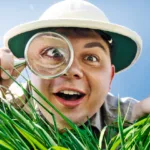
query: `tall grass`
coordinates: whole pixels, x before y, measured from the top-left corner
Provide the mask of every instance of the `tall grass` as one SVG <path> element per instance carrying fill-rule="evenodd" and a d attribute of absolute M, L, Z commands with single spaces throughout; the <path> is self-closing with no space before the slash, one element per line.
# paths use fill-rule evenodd
<path fill-rule="evenodd" d="M 30 149 L 37 150 L 102 150 L 100 149 L 114 150 L 118 149 L 123 150 L 150 150 L 150 120 L 149 116 L 142 118 L 129 126 L 125 128 L 123 119 L 121 118 L 120 105 L 118 108 L 118 123 L 116 126 L 110 125 L 104 127 L 100 133 L 101 134 L 97 137 L 93 132 L 89 121 L 89 125 L 87 126 L 83 124 L 82 127 L 79 127 L 66 117 L 50 103 L 50 101 L 46 99 L 38 89 L 32 85 L 30 81 L 26 80 L 31 88 L 49 105 L 67 122 L 72 129 L 70 131 L 66 128 L 60 132 L 57 127 L 57 123 L 55 120 L 55 116 L 34 97 L 31 92 L 27 91 L 24 87 L 11 76 L 9 77 L 16 82 L 24 92 L 26 96 L 30 109 L 30 113 L 26 113 L 22 108 L 14 108 L 14 106 L 10 104 L 1 89 L 2 94 L 0 100 L 0 149 L 5 150 L 32 150 Z M 31 99 L 35 101 L 44 107 L 48 113 L 53 117 L 54 125 L 49 124 L 36 110 L 34 106 L 31 102 Z"/>

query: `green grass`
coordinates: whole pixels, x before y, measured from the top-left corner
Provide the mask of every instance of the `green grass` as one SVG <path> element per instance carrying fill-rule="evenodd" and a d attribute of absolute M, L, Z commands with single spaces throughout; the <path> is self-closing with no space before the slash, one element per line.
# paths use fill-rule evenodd
<path fill-rule="evenodd" d="M 63 133 L 58 131 L 57 124 L 55 120 L 55 116 L 48 110 L 43 106 L 49 114 L 53 117 L 54 125 L 50 125 L 47 121 L 38 114 L 32 104 L 30 102 L 29 105 L 31 110 L 31 114 L 27 114 L 23 109 L 17 109 L 13 107 L 10 103 L 8 103 L 4 93 L 0 100 L 0 149 L 5 150 L 31 150 L 29 149 L 38 150 L 98 150 L 104 149 L 109 150 L 114 150 L 118 149 L 123 150 L 149 150 L 150 144 L 150 120 L 149 116 L 144 117 L 127 127 L 124 127 L 124 121 L 121 116 L 120 105 L 118 105 L 118 118 L 116 126 L 110 125 L 104 127 L 100 133 L 99 137 L 96 137 L 94 133 L 92 132 L 91 128 L 84 125 L 80 128 L 70 120 L 66 117 L 50 103 L 50 101 L 46 99 L 42 93 L 32 85 L 30 81 L 27 81 L 29 86 L 49 105 L 67 122 L 72 129 L 71 130 L 65 129 Z M 30 95 L 38 104 L 43 105 L 33 97 L 32 93 L 23 88 L 24 87 L 10 76 L 22 89 L 25 95 Z M 26 99 L 29 101 L 31 99 Z"/>

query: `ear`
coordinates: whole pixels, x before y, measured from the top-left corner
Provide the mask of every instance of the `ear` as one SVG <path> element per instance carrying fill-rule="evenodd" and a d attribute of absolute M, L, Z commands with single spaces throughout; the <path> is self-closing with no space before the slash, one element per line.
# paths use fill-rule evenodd
<path fill-rule="evenodd" d="M 112 82 L 114 78 L 115 74 L 115 66 L 113 65 L 111 65 L 111 72 L 110 76 L 111 74 L 110 79 L 109 90 L 110 92 Z"/>

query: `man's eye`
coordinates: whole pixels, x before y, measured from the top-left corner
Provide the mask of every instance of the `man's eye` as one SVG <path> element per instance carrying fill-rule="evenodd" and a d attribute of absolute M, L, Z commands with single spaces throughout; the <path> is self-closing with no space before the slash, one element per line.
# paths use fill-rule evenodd
<path fill-rule="evenodd" d="M 96 56 L 90 55 L 88 56 L 87 56 L 83 59 L 93 62 L 98 62 L 98 58 Z"/>
<path fill-rule="evenodd" d="M 55 59 L 64 57 L 64 55 L 61 49 L 57 48 L 48 48 L 44 50 L 41 54 L 43 57 L 44 55 L 50 57 L 51 58 L 55 58 Z"/>

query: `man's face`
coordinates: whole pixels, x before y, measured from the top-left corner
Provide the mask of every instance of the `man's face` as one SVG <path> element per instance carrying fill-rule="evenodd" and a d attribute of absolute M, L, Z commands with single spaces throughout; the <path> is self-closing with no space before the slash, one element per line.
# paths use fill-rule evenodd
<path fill-rule="evenodd" d="M 32 74 L 32 82 L 35 87 L 39 89 L 44 96 L 63 114 L 74 122 L 74 123 L 79 124 L 86 122 L 88 118 L 92 117 L 99 109 L 101 107 L 110 88 L 111 82 L 114 76 L 115 69 L 113 65 L 111 65 L 110 55 L 109 48 L 107 44 L 97 33 L 93 31 L 87 36 L 82 36 L 78 35 L 74 36 L 72 35 L 66 36 L 72 44 L 74 51 L 74 60 L 72 65 L 66 74 L 57 78 L 49 80 L 45 79 L 42 79 L 36 75 Z M 46 105 L 48 109 L 55 115 L 57 122 L 60 128 L 69 127 L 65 122 L 51 107 L 46 104 L 34 93 L 34 96 L 45 105 Z M 41 106 L 40 109 L 43 114 L 49 122 L 53 123 L 52 119 L 44 109 Z M 64 30 L 58 30 L 61 34 Z"/>

